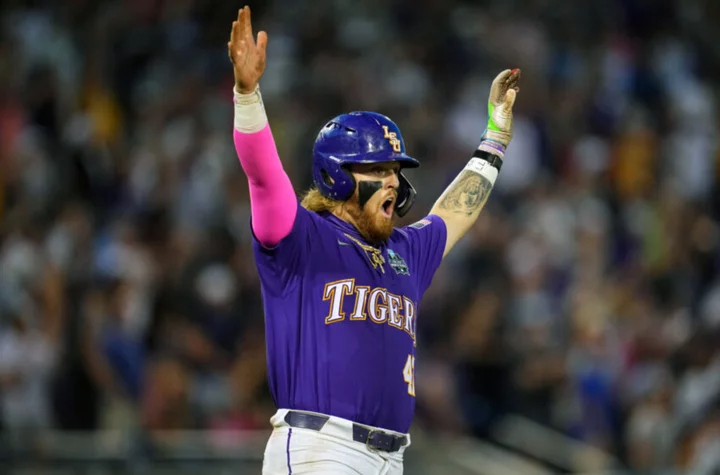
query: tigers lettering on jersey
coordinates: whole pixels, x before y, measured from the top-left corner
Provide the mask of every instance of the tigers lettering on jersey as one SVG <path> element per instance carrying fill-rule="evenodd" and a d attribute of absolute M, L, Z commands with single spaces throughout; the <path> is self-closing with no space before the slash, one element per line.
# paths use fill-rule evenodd
<path fill-rule="evenodd" d="M 325 284 L 322 297 L 323 301 L 329 302 L 329 308 L 325 318 L 325 324 L 333 324 L 346 320 L 347 315 L 344 309 L 346 297 L 352 300 L 352 311 L 348 321 L 363 321 L 368 319 L 377 324 L 387 324 L 399 330 L 405 331 L 415 341 L 415 326 L 416 304 L 410 299 L 404 296 L 396 295 L 381 287 L 371 288 L 367 286 L 355 286 L 355 279 L 349 278 Z"/>

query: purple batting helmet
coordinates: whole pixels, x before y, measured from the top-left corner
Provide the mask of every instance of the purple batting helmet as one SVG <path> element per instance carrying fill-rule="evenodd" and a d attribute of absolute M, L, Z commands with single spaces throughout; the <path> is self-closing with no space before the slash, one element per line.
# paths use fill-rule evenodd
<path fill-rule="evenodd" d="M 405 145 L 400 131 L 397 125 L 387 117 L 378 113 L 361 111 L 340 115 L 329 121 L 321 130 L 316 139 L 313 150 L 313 181 L 320 192 L 328 198 L 344 201 L 352 195 L 356 186 L 355 179 L 347 168 L 347 165 L 392 162 L 397 161 L 401 168 L 415 168 L 419 166 L 419 161 L 405 154 Z M 409 211 L 415 201 L 416 191 L 401 172 L 399 176 L 399 183 L 397 202 L 395 209 L 396 214 L 402 217 Z"/>

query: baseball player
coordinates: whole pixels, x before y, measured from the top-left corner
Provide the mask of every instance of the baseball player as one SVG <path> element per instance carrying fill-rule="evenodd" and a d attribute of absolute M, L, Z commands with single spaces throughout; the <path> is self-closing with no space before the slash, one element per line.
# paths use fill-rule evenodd
<path fill-rule="evenodd" d="M 420 302 L 444 256 L 474 223 L 493 187 L 512 134 L 512 107 L 518 91 L 519 70 L 505 70 L 496 77 L 490 90 L 488 126 L 473 157 L 444 192 L 424 219 L 403 228 L 394 228 L 394 216 L 404 216 L 412 206 L 417 192 L 403 175 L 403 170 L 420 166 L 418 161 L 407 154 L 400 130 L 389 118 L 374 112 L 353 112 L 335 117 L 322 127 L 313 148 L 313 188 L 299 201 L 278 156 L 258 85 L 265 67 L 268 36 L 264 31 L 253 36 L 250 9 L 244 6 L 233 25 L 228 48 L 234 71 L 234 142 L 241 165 L 249 180 L 254 255 L 261 283 L 265 314 L 268 376 L 270 391 L 279 410 L 271 419 L 273 430 L 264 455 L 263 474 L 402 474 L 403 453 L 410 444 L 409 430 L 415 407 L 416 328 Z"/>

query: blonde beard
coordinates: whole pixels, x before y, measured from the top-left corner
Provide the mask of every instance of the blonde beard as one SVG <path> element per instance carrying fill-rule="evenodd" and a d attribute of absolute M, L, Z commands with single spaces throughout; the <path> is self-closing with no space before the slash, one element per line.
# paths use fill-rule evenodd
<path fill-rule="evenodd" d="M 313 187 L 306 193 L 301 202 L 301 206 L 311 211 L 316 212 L 326 211 L 334 213 L 342 209 L 351 217 L 356 227 L 360 233 L 368 242 L 377 244 L 385 241 L 389 238 L 393 231 L 395 218 L 388 220 L 383 218 L 379 212 L 371 212 L 366 208 L 361 210 L 356 196 L 351 197 L 348 201 L 344 202 L 330 199 L 322 195 L 317 189 Z"/>
<path fill-rule="evenodd" d="M 367 207 L 361 211 L 356 198 L 352 197 L 346 204 L 345 208 L 348 214 L 352 217 L 359 232 L 369 243 L 377 244 L 385 242 L 391 235 L 394 229 L 394 217 L 390 219 L 386 219 L 378 212 L 372 212 Z"/>

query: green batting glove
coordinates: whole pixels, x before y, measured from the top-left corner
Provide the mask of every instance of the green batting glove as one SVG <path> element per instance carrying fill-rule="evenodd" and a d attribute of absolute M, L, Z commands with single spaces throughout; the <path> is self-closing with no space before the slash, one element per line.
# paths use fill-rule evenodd
<path fill-rule="evenodd" d="M 502 157 L 512 138 L 513 131 L 512 122 L 513 118 L 512 109 L 519 89 L 517 85 L 520 77 L 520 69 L 508 69 L 503 71 L 493 80 L 488 101 L 488 122 L 487 127 L 482 136 L 482 140 L 479 149 L 493 153 Z"/>

